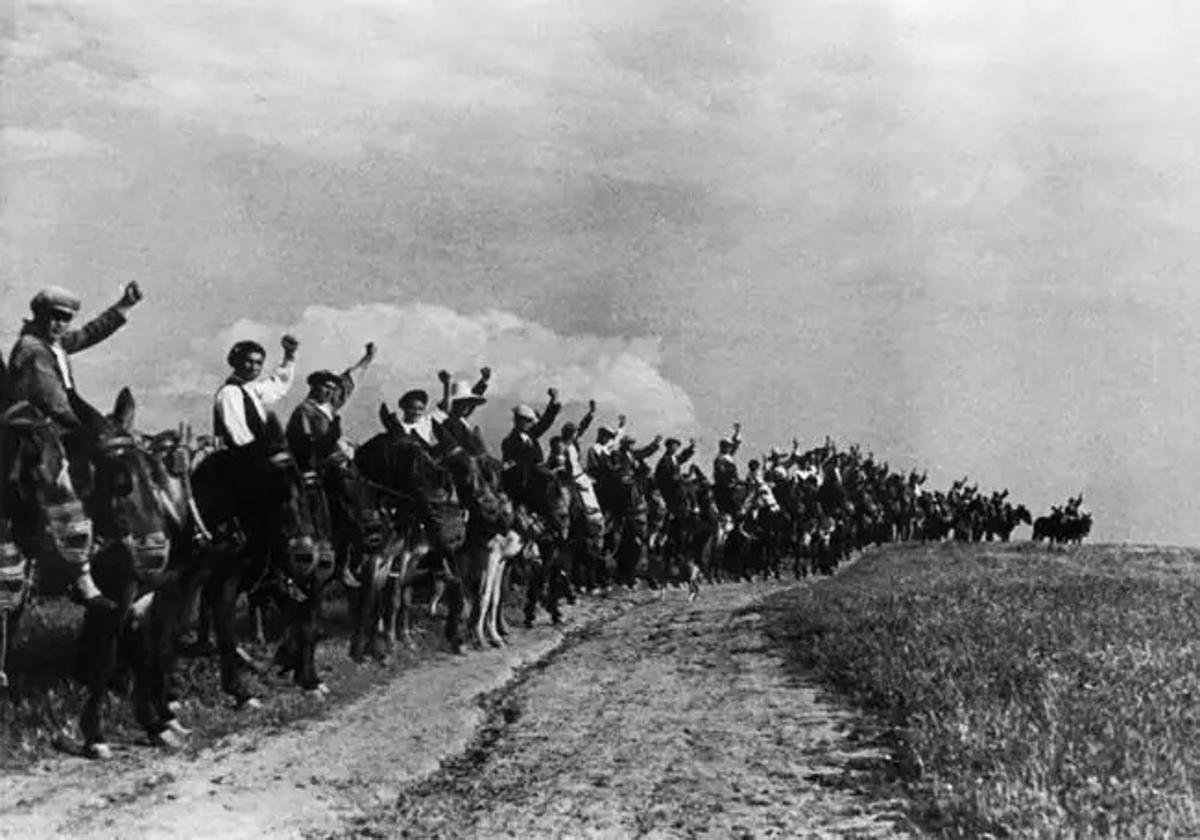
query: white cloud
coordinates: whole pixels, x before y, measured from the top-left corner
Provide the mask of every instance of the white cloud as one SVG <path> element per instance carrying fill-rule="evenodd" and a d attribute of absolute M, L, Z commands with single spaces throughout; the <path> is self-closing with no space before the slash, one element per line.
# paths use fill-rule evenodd
<path fill-rule="evenodd" d="M 367 340 L 377 343 L 378 357 L 348 409 L 348 432 L 356 438 L 375 428 L 374 414 L 381 399 L 394 406 L 399 394 L 411 387 L 437 388 L 436 371 L 444 368 L 461 378 L 473 379 L 482 365 L 494 369 L 489 405 L 479 420 L 493 433 L 507 423 L 508 409 L 519 401 L 543 402 L 548 387 L 557 387 L 564 402 L 579 403 L 596 398 L 606 419 L 625 412 L 635 427 L 650 435 L 658 431 L 685 434 L 697 430 L 694 405 L 684 390 L 667 379 L 659 369 L 660 353 L 657 340 L 562 335 L 513 313 L 495 310 L 466 315 L 445 307 L 420 303 L 398 306 L 375 303 L 339 309 L 322 306 L 307 307 L 297 323 L 285 325 L 242 320 L 214 336 L 193 342 L 186 361 L 157 392 L 163 396 L 210 396 L 220 382 L 213 372 L 234 342 L 250 338 L 263 344 L 272 358 L 279 358 L 279 337 L 290 332 L 300 340 L 298 379 L 318 368 L 344 369 L 360 355 Z M 289 405 L 302 398 L 305 388 L 300 380 L 290 396 Z"/>

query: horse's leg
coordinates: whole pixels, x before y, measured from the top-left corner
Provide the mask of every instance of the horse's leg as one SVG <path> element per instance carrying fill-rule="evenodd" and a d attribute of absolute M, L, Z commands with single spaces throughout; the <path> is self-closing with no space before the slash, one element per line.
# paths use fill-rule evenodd
<path fill-rule="evenodd" d="M 561 625 L 562 619 L 560 601 L 565 589 L 569 592 L 569 583 L 564 558 L 567 548 L 557 539 L 549 538 L 544 541 L 543 556 L 548 556 L 544 570 L 544 606 L 550 615 L 552 624 Z"/>
<path fill-rule="evenodd" d="M 448 584 L 447 578 L 436 574 L 433 578 L 432 591 L 429 606 L 429 612 L 431 617 L 436 617 L 442 601 L 445 598 Z"/>
<path fill-rule="evenodd" d="M 348 652 L 349 658 L 357 664 L 365 660 L 364 649 L 367 641 L 375 636 L 377 622 L 375 612 L 377 583 L 373 570 L 365 569 L 366 562 L 360 573 L 364 575 L 356 592 L 350 593 L 349 601 L 352 629 Z"/>
<path fill-rule="evenodd" d="M 489 566 L 487 584 L 484 588 L 483 596 L 484 600 L 484 633 L 488 642 L 495 647 L 504 647 L 504 642 L 497 630 L 497 615 L 500 609 L 502 596 L 501 586 L 506 560 L 503 546 L 497 545 L 494 556 L 489 558 Z"/>
<path fill-rule="evenodd" d="M 14 609 L 0 611 L 0 690 L 6 690 L 13 705 L 18 705 L 20 701 L 20 695 L 15 676 L 11 676 L 7 670 L 7 664 L 11 659 L 20 620 L 24 607 L 25 600 L 23 597 L 21 601 Z"/>
<path fill-rule="evenodd" d="M 386 662 L 394 648 L 394 637 L 389 639 L 386 633 L 380 632 L 377 620 L 384 611 L 384 603 L 389 594 L 391 559 L 386 553 L 375 557 L 373 563 L 367 564 L 370 572 L 371 586 L 371 603 L 364 629 L 367 635 L 369 655 L 379 662 Z"/>
<path fill-rule="evenodd" d="M 295 605 L 292 612 L 294 619 L 294 637 L 296 641 L 296 661 L 297 665 L 294 675 L 294 682 L 303 689 L 312 693 L 326 694 L 328 690 L 319 678 L 316 665 L 315 656 L 318 642 L 319 628 L 324 587 L 319 584 L 314 584 L 310 588 L 307 598 Z"/>
<path fill-rule="evenodd" d="M 266 621 L 266 604 L 262 598 L 252 593 L 247 598 L 248 607 L 252 615 L 254 626 L 254 637 L 257 644 L 261 646 L 265 646 L 267 642 L 265 625 Z"/>
<path fill-rule="evenodd" d="M 541 544 L 538 544 L 538 551 L 537 556 L 531 558 L 528 569 L 528 584 L 524 609 L 525 625 L 528 629 L 533 626 L 539 605 L 543 601 L 547 566 Z"/>
<path fill-rule="evenodd" d="M 166 727 L 178 735 L 185 735 L 190 732 L 179 723 L 172 701 L 172 678 L 175 672 L 177 656 L 177 642 L 186 599 L 185 590 L 177 578 L 171 578 L 159 588 L 150 607 L 151 634 L 150 641 L 152 667 L 151 698 L 157 715 Z"/>
<path fill-rule="evenodd" d="M 469 557 L 467 570 L 470 593 L 473 601 L 470 611 L 470 617 L 476 644 L 482 648 L 488 644 L 485 632 L 492 576 L 500 549 L 499 543 L 501 538 L 497 536 L 490 539 Z"/>
<path fill-rule="evenodd" d="M 261 705 L 247 685 L 243 669 L 243 661 L 239 653 L 235 629 L 236 605 L 240 580 L 240 570 L 237 566 L 238 558 L 230 558 L 209 584 L 207 594 L 213 615 L 213 628 L 215 632 L 219 657 L 222 689 L 234 699 L 237 708 L 256 708 Z"/>
<path fill-rule="evenodd" d="M 506 639 L 509 634 L 509 629 L 504 615 L 503 606 L 506 598 L 510 593 L 514 571 L 515 557 L 504 563 L 498 586 L 498 606 L 495 617 L 495 629 L 498 636 L 502 639 Z"/>
<path fill-rule="evenodd" d="M 215 651 L 213 640 L 214 605 L 207 589 L 203 586 L 197 585 L 188 606 L 189 616 L 193 610 L 196 614 L 196 628 L 195 641 L 191 647 L 190 653 L 194 656 L 207 656 Z"/>
<path fill-rule="evenodd" d="M 135 718 L 145 731 L 152 745 L 177 750 L 182 744 L 178 736 L 186 732 L 166 705 L 166 686 L 169 667 L 169 634 L 173 628 L 165 617 L 165 607 L 171 606 L 172 596 L 165 586 L 158 591 L 144 595 L 134 604 L 135 616 L 130 624 L 122 628 L 126 650 L 134 670 L 133 701 Z"/>
<path fill-rule="evenodd" d="M 81 713 L 79 722 L 84 741 L 84 753 L 88 758 L 107 759 L 113 756 L 103 734 L 102 720 L 106 702 L 108 686 L 117 667 L 119 634 L 122 615 L 121 609 L 106 605 L 94 605 L 86 608 L 78 645 L 77 675 L 87 688 L 88 696 Z"/>
<path fill-rule="evenodd" d="M 489 601 L 490 605 L 486 629 L 488 638 L 494 647 L 505 647 L 504 635 L 500 631 L 500 623 L 504 600 L 504 580 L 512 560 L 505 555 L 500 557 L 495 573 Z"/>
<path fill-rule="evenodd" d="M 456 558 L 447 557 L 443 559 L 445 577 L 444 590 L 447 602 L 448 612 L 445 628 L 445 637 L 455 655 L 464 653 L 462 634 L 463 614 L 466 601 L 463 576 L 461 570 L 464 564 L 460 553 Z"/>

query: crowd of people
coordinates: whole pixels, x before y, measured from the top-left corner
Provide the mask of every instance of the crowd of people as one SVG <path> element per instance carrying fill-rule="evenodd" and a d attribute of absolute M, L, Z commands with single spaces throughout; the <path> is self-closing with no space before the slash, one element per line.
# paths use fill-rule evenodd
<path fill-rule="evenodd" d="M 382 429 L 366 446 L 354 447 L 343 434 L 341 413 L 377 354 L 372 342 L 345 371 L 317 370 L 306 375 L 307 394 L 283 424 L 271 412 L 294 387 L 299 341 L 285 334 L 280 361 L 267 373 L 267 349 L 255 341 L 238 341 L 228 352 L 229 375 L 214 391 L 211 435 L 200 438 L 182 469 L 130 460 L 132 400 L 119 400 L 113 417 L 96 410 L 77 392 L 69 357 L 112 336 L 144 296 L 132 282 L 114 305 L 76 330 L 71 327 L 82 301 L 64 288 L 41 290 L 0 379 L 4 407 L 4 505 L 25 505 L 22 516 L 0 508 L 0 558 L 10 558 L 0 570 L 0 630 L 20 603 L 4 590 L 28 592 L 33 576 L 26 561 L 18 581 L 16 556 L 69 569 L 70 595 L 90 610 L 130 610 L 142 582 L 117 592 L 98 583 L 91 570 L 98 553 L 123 545 L 141 561 L 169 530 L 188 535 L 174 542 L 176 553 L 226 551 L 229 557 L 208 589 L 224 646 L 229 649 L 231 593 L 275 582 L 289 592 L 339 579 L 350 589 L 373 590 L 373 568 L 408 586 L 410 562 L 457 584 L 478 578 L 474 608 L 482 621 L 491 600 L 494 623 L 511 574 L 528 564 L 527 624 L 542 605 L 559 621 L 561 601 L 614 586 L 685 584 L 694 598 L 701 582 L 758 575 L 829 573 L 854 550 L 894 540 L 1008 540 L 1017 525 L 1031 522 L 1028 510 L 1009 501 L 1007 491 L 982 493 L 963 478 L 946 491 L 931 490 L 923 473 L 896 470 L 857 446 L 840 447 L 831 439 L 804 450 L 797 439 L 739 467 L 742 428 L 735 422 L 707 471 L 696 463 L 696 441 L 662 436 L 639 442 L 624 417 L 598 423 L 596 402 L 565 423 L 558 390 L 549 387 L 540 410 L 525 402 L 511 408 L 511 427 L 495 454 L 472 417 L 487 401 L 493 372 L 485 366 L 474 383 L 438 372 L 439 394 L 412 387 L 378 411 Z M 277 658 L 307 688 L 319 685 L 310 660 L 321 593 L 313 589 L 292 600 L 296 625 Z M 62 470 L 45 480 L 54 492 L 18 493 L 50 459 L 39 429 L 61 443 Z M 1079 497 L 1046 520 L 1054 535 L 1079 533 Z M 156 504 L 164 526 L 130 535 Z M 245 694 L 230 663 L 221 672 L 228 692 Z M 362 595 L 363 627 L 375 620 L 377 604 Z M 140 507 L 129 501 L 141 470 L 147 477 Z M 285 487 L 291 473 L 275 468 L 295 463 L 296 488 Z M 463 597 L 450 603 L 449 637 Z M 163 727 L 167 712 L 145 713 Z M 7 642 L 0 638 L 0 676 Z"/>

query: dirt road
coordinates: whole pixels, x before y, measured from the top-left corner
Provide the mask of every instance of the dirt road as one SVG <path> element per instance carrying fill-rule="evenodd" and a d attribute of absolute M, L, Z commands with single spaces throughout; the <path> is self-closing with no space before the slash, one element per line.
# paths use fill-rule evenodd
<path fill-rule="evenodd" d="M 710 589 L 693 605 L 673 590 L 661 604 L 649 592 L 575 608 L 567 635 L 545 628 L 519 633 L 514 647 L 432 662 L 314 723 L 280 734 L 238 737 L 196 759 L 167 757 L 116 771 L 83 762 L 53 762 L 38 773 L 0 779 L 0 837 L 234 837 L 363 836 L 788 836 L 894 836 L 888 806 L 847 789 L 857 755 L 842 731 L 851 718 L 823 702 L 787 669 L 763 632 L 763 615 L 753 606 L 778 586 L 742 584 Z"/>

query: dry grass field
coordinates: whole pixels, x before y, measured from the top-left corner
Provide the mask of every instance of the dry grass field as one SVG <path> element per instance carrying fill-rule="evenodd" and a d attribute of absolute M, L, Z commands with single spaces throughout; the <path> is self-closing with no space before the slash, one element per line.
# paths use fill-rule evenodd
<path fill-rule="evenodd" d="M 918 810 L 918 822 L 941 836 L 1102 837 L 1179 837 L 1200 835 L 1200 553 L 1181 549 L 1099 546 L 1060 551 L 1029 545 L 970 547 L 947 545 L 898 547 L 867 555 L 837 578 L 777 597 L 787 619 L 774 630 L 801 668 L 810 671 L 893 731 L 903 780 Z"/>

